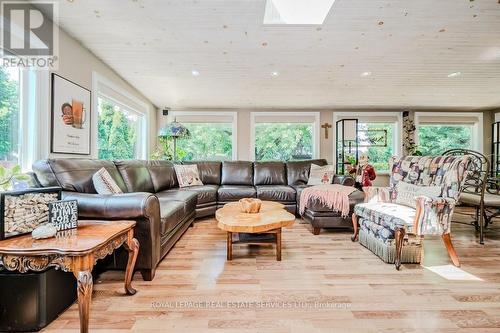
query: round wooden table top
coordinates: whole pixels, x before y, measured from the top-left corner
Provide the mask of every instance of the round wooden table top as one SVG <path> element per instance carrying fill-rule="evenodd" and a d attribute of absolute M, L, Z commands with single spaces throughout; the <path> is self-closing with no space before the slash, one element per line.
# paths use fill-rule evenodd
<path fill-rule="evenodd" d="M 259 213 L 245 213 L 241 211 L 239 202 L 229 203 L 222 208 L 216 211 L 216 219 L 218 222 L 218 227 L 223 230 L 230 232 L 241 233 L 257 233 L 264 232 L 292 225 L 295 221 L 295 216 L 284 209 L 284 205 L 275 202 L 267 201 L 263 201 Z"/>

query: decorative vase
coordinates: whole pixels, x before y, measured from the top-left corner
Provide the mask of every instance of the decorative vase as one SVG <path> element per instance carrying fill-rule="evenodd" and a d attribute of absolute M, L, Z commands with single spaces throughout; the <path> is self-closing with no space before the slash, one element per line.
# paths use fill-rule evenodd
<path fill-rule="evenodd" d="M 259 212 L 261 207 L 262 201 L 259 199 L 248 198 L 244 198 L 239 200 L 241 211 L 245 213 L 250 213 L 254 214 Z"/>

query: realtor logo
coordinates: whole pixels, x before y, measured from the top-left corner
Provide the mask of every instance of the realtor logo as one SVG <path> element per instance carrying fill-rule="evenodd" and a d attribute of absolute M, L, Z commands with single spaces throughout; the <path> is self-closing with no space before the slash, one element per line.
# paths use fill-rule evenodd
<path fill-rule="evenodd" d="M 37 2 L 2 1 L 1 7 L 2 23 L 2 65 L 12 67 L 31 67 L 51 69 L 56 69 L 55 66 L 57 60 L 58 32 L 58 28 L 56 20 L 56 4 L 52 2 Z"/>

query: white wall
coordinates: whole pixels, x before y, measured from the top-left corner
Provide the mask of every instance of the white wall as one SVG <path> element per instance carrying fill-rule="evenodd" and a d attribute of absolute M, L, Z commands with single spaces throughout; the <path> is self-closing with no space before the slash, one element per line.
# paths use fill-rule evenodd
<path fill-rule="evenodd" d="M 92 99 L 97 98 L 92 86 L 92 73 L 95 72 L 105 78 L 115 86 L 124 91 L 129 95 L 146 104 L 150 115 L 150 124 L 149 139 L 151 143 L 150 148 L 151 152 L 156 145 L 156 107 L 138 91 L 124 80 L 106 64 L 85 48 L 76 40 L 61 30 L 59 34 L 59 68 L 55 73 L 80 85 L 92 91 Z M 50 97 L 43 98 L 40 101 L 40 113 L 44 113 L 40 118 L 39 132 L 40 146 L 36 156 L 39 158 L 56 157 L 82 157 L 97 158 L 96 146 L 97 126 L 97 110 L 92 107 L 91 114 L 92 127 L 91 144 L 91 155 L 50 154 L 50 116 L 51 112 Z M 46 84 L 43 84 L 46 96 L 50 96 L 51 91 L 50 89 L 50 75 L 45 75 L 44 80 L 49 80 Z"/>

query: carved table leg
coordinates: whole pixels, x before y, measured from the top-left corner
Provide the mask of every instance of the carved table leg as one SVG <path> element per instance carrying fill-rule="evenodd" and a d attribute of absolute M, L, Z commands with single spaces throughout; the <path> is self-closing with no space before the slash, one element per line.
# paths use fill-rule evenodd
<path fill-rule="evenodd" d="M 358 219 L 357 215 L 353 213 L 352 216 L 353 234 L 351 237 L 351 241 L 354 242 L 356 241 L 358 234 Z"/>
<path fill-rule="evenodd" d="M 90 308 L 91 299 L 93 287 L 93 282 L 92 275 L 90 271 L 78 271 L 73 273 L 77 280 L 77 287 L 78 301 L 80 321 L 80 332 L 87 333 L 89 324 Z"/>
<path fill-rule="evenodd" d="M 397 270 L 399 270 L 401 265 L 401 261 L 403 244 L 404 241 L 405 231 L 403 228 L 396 228 L 395 233 L 395 245 L 396 249 L 395 258 L 395 265 Z"/>
<path fill-rule="evenodd" d="M 227 232 L 227 261 L 232 260 L 232 232 Z"/>
<path fill-rule="evenodd" d="M 136 291 L 131 284 L 133 276 L 134 270 L 135 265 L 139 249 L 139 243 L 137 239 L 133 238 L 133 230 L 131 235 L 130 233 L 128 240 L 124 244 L 125 249 L 128 251 L 128 259 L 125 276 L 125 291 L 127 295 L 135 295 Z"/>
<path fill-rule="evenodd" d="M 281 261 L 282 239 L 281 234 L 282 230 L 283 229 L 279 228 L 276 233 L 276 257 L 277 261 Z"/>

